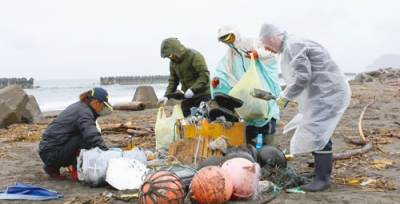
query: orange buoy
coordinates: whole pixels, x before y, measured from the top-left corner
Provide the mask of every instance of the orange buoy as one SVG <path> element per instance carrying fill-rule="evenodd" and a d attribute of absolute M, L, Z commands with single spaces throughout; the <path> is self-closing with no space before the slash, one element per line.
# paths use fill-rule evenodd
<path fill-rule="evenodd" d="M 181 180 L 175 173 L 169 171 L 163 170 L 159 170 L 161 171 L 152 172 L 146 175 L 144 182 L 141 186 L 139 192 L 139 199 L 141 204 L 156 204 L 160 203 L 179 204 L 183 203 L 185 190 Z"/>
<path fill-rule="evenodd" d="M 247 159 L 241 158 L 234 158 L 228 160 L 224 162 L 221 168 L 227 171 L 231 178 L 233 186 L 233 190 L 231 198 L 234 199 L 244 199 L 248 198 L 253 195 L 257 187 L 258 179 L 260 168 L 258 164 L 252 162 Z"/>
<path fill-rule="evenodd" d="M 200 204 L 209 204 L 214 203 L 223 204 L 228 202 L 232 194 L 233 187 L 232 182 L 230 177 L 226 171 L 220 167 L 216 166 L 207 166 L 198 171 L 194 176 L 191 183 L 191 190 L 196 200 Z"/>
<path fill-rule="evenodd" d="M 201 122 L 201 124 L 210 124 L 209 120 L 207 118 L 203 118 Z"/>

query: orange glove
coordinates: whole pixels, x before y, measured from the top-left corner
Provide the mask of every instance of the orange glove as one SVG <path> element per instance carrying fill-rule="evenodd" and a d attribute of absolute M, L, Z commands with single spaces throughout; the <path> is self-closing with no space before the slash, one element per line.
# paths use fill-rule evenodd
<path fill-rule="evenodd" d="M 219 78 L 215 77 L 212 81 L 212 87 L 215 89 L 219 83 Z"/>
<path fill-rule="evenodd" d="M 245 55 L 245 58 L 250 58 L 250 53 L 252 53 L 254 58 L 254 59 L 258 58 L 258 54 L 256 50 L 250 50 L 249 49 L 248 54 Z"/>

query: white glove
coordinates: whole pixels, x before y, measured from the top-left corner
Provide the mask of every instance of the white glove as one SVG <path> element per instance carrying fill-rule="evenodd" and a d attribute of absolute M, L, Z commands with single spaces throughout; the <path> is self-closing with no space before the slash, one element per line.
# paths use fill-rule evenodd
<path fill-rule="evenodd" d="M 164 96 L 160 98 L 159 99 L 159 100 L 157 104 L 163 103 L 164 106 L 166 106 L 168 101 L 168 98 Z"/>
<path fill-rule="evenodd" d="M 189 89 L 185 92 L 184 97 L 187 98 L 191 98 L 195 95 L 194 94 L 191 89 Z"/>

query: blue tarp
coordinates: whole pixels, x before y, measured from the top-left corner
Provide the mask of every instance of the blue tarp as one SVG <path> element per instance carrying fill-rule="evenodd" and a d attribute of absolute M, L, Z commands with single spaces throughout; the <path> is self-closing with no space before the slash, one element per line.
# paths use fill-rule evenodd
<path fill-rule="evenodd" d="M 23 183 L 16 182 L 15 181 L 14 186 L 8 186 L 6 190 L 0 190 L 0 199 L 13 199 L 34 200 L 43 200 L 58 199 L 64 197 L 63 195 L 59 194 L 55 191 L 47 189 L 43 187 L 37 186 L 32 185 Z"/>

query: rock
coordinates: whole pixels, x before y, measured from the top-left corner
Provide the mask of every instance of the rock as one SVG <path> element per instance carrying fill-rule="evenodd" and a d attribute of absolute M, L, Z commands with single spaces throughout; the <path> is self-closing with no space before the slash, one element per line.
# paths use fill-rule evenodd
<path fill-rule="evenodd" d="M 381 72 L 379 71 L 372 71 L 370 72 L 366 72 L 365 74 L 369 75 L 375 78 L 378 78 L 381 74 Z"/>
<path fill-rule="evenodd" d="M 356 83 L 362 83 L 363 81 L 363 73 L 360 73 L 356 75 L 354 81 Z"/>
<path fill-rule="evenodd" d="M 29 124 L 45 123 L 45 119 L 43 114 L 34 96 L 33 95 L 29 95 L 27 104 L 23 113 L 22 116 L 21 120 L 24 121 Z"/>
<path fill-rule="evenodd" d="M 400 70 L 398 69 L 394 69 L 390 67 L 386 68 L 382 68 L 378 70 L 360 73 L 356 75 L 354 80 L 353 83 L 358 83 L 371 82 L 378 81 L 380 82 L 389 80 L 394 79 L 398 79 L 400 76 Z"/>
<path fill-rule="evenodd" d="M 132 100 L 132 102 L 144 102 L 148 104 L 145 106 L 148 108 L 155 108 L 159 107 L 157 105 L 158 99 L 153 87 L 151 86 L 141 86 L 137 87 L 135 94 Z M 150 103 L 147 103 L 148 101 Z"/>
<path fill-rule="evenodd" d="M 12 124 L 21 122 L 21 118 L 28 102 L 28 96 L 27 94 L 20 86 L 16 85 L 11 85 L 13 86 L 8 86 L 2 89 L 0 89 L 0 128 L 4 128 Z"/>
<path fill-rule="evenodd" d="M 373 82 L 374 80 L 374 78 L 370 77 L 368 77 L 364 79 L 364 82 Z"/>

